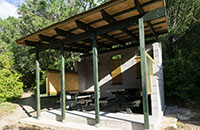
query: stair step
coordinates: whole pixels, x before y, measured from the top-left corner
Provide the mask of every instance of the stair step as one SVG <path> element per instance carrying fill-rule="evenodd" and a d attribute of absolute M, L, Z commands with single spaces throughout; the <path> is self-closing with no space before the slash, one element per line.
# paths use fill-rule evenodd
<path fill-rule="evenodd" d="M 106 117 L 101 117 L 100 121 L 99 126 L 110 128 L 118 128 L 127 130 L 132 128 L 134 126 L 138 130 L 142 130 L 144 129 L 144 125 L 141 123 L 133 123 L 127 120 L 122 120 L 124 119 L 119 120 L 114 118 L 115 117 L 108 117 L 104 116 Z M 92 125 L 94 126 L 96 122 L 95 119 L 94 114 L 90 113 L 86 113 L 74 111 L 68 111 L 66 114 L 66 118 L 65 122 L 70 123 L 75 123 L 83 125 Z M 57 121 L 62 121 L 61 118 L 60 111 L 56 110 L 52 110 L 47 112 L 42 112 L 41 115 L 41 119 L 47 119 Z"/>
<path fill-rule="evenodd" d="M 65 129 L 70 130 L 124 130 L 122 129 L 111 128 L 105 127 L 100 127 L 99 125 L 97 126 L 93 126 L 85 124 L 73 123 L 66 122 L 62 123 L 62 122 L 55 121 L 44 119 L 42 119 L 42 118 L 38 120 L 39 119 L 33 118 L 26 118 L 28 119 L 24 119 L 20 121 L 21 123 L 25 124 L 34 125 L 47 128 L 57 129 L 62 130 L 67 130 Z"/>

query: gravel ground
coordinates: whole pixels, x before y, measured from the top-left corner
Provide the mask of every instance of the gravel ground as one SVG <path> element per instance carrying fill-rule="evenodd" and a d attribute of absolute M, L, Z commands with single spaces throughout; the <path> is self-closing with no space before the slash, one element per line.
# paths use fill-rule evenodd
<path fill-rule="evenodd" d="M 19 121 L 22 119 L 34 116 L 36 116 L 36 114 L 35 107 L 36 109 L 35 102 L 35 98 L 33 97 L 31 92 L 27 92 L 21 95 L 23 96 L 19 99 L 12 103 L 17 105 L 17 107 L 14 111 L 14 112 L 8 115 L 3 115 L 5 116 L 0 117 L 0 130 L 52 130 L 48 128 L 42 128 L 35 126 L 26 125 L 22 124 L 19 124 Z M 59 106 L 60 105 L 56 103 L 56 100 L 59 99 L 55 97 L 53 98 L 49 98 L 47 101 L 47 98 L 42 98 L 42 101 L 41 99 L 43 105 L 42 106 L 42 110 L 40 111 L 43 111 L 47 109 L 52 109 L 55 107 Z"/>
<path fill-rule="evenodd" d="M 188 109 L 176 106 L 170 106 L 166 109 L 165 116 L 177 119 L 178 121 L 176 122 L 177 128 L 172 127 L 168 127 L 164 129 L 167 130 L 200 130 L 200 110 L 198 109 Z"/>

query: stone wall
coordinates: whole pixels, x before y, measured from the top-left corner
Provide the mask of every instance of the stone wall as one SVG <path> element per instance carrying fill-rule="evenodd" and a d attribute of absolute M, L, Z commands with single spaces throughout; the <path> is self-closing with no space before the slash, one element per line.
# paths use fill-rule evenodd
<path fill-rule="evenodd" d="M 156 116 L 156 117 L 160 118 L 162 117 L 165 106 L 164 95 L 164 85 L 163 70 L 162 53 L 162 48 L 161 43 L 156 42 L 156 43 L 153 44 L 153 55 L 154 61 L 155 63 L 153 68 L 154 76 L 152 78 L 152 91 L 151 98 L 152 112 L 152 116 Z"/>

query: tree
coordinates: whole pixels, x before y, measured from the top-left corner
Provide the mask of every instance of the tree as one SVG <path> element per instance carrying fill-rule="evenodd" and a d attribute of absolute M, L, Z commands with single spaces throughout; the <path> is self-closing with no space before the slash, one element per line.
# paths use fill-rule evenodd
<path fill-rule="evenodd" d="M 21 75 L 12 68 L 13 63 L 12 54 L 13 53 L 9 52 L 7 48 L 5 43 L 1 41 L 0 42 L 0 78 L 0 102 L 4 102 L 4 101 L 12 99 L 17 97 L 20 96 L 21 93 L 23 93 L 23 88 L 22 90 L 23 84 L 20 79 L 21 77 Z"/>
<path fill-rule="evenodd" d="M 165 89 L 166 99 L 171 100 L 175 99 L 191 103 L 191 102 L 195 101 L 197 102 L 200 98 L 200 94 L 198 93 L 200 90 L 199 83 L 200 75 L 199 71 L 200 65 L 199 59 L 200 53 L 199 47 L 200 48 L 199 40 L 200 30 L 199 32 L 200 24 L 200 0 L 169 0 L 167 2 L 168 13 L 169 19 L 169 33 L 161 37 L 161 40 L 163 44 L 164 69 L 165 85 Z"/>
<path fill-rule="evenodd" d="M 197 21 L 200 19 L 200 13 L 199 15 L 200 9 L 200 0 L 167 0 L 167 8 L 169 19 L 169 33 L 166 37 L 168 41 L 167 40 L 168 48 L 168 52 L 170 57 L 173 58 L 175 57 L 175 53 L 176 49 L 175 48 L 175 44 L 187 35 L 191 30 L 192 25 Z"/>

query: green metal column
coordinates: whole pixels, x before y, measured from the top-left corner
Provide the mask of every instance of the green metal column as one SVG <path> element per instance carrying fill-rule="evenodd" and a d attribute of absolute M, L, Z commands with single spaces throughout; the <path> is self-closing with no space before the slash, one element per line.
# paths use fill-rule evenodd
<path fill-rule="evenodd" d="M 61 67 L 60 66 L 61 76 L 61 98 L 62 104 L 61 102 L 62 116 L 62 120 L 64 123 L 65 119 L 66 105 L 66 101 L 65 90 L 65 66 L 64 51 L 64 45 L 62 42 L 60 49 Z"/>
<path fill-rule="evenodd" d="M 40 72 L 39 57 L 39 53 L 37 50 L 36 55 L 36 96 L 37 110 L 37 118 L 41 117 L 40 116 L 41 103 L 40 102 Z"/>
<path fill-rule="evenodd" d="M 140 18 L 139 21 L 139 29 L 140 43 L 140 47 L 141 63 L 141 70 L 142 84 L 142 88 L 143 104 L 144 119 L 144 123 L 145 129 L 149 129 L 149 114 L 148 99 L 146 84 L 146 63 L 145 48 L 145 38 L 144 27 L 144 23 L 143 18 Z"/>
<path fill-rule="evenodd" d="M 98 59 L 97 44 L 96 35 L 94 32 L 92 36 L 93 40 L 93 74 L 94 86 L 95 94 L 94 92 L 95 96 L 94 94 L 95 98 L 95 113 L 96 123 L 99 123 L 100 122 L 100 118 L 99 111 L 100 111 L 99 104 L 99 93 L 98 78 Z"/>

